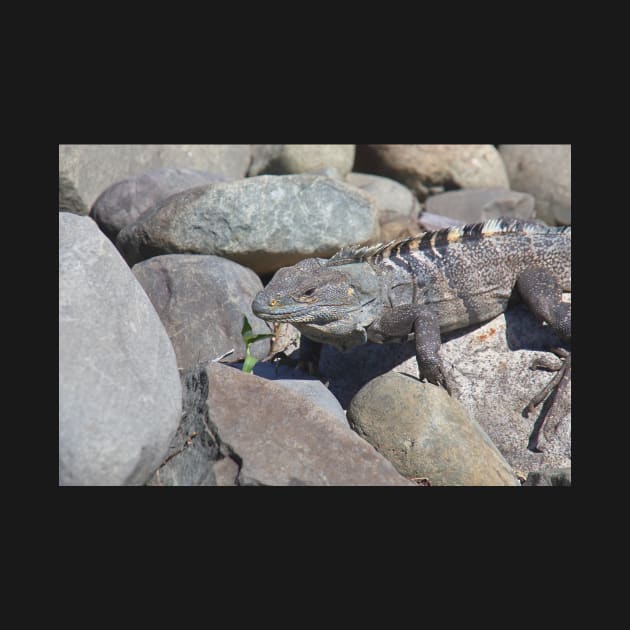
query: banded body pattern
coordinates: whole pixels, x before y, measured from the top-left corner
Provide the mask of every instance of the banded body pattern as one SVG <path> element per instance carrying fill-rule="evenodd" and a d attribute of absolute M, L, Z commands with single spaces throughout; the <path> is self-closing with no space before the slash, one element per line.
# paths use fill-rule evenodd
<path fill-rule="evenodd" d="M 370 265 L 377 273 L 387 277 L 389 305 L 394 307 L 415 302 L 435 306 L 439 317 L 440 328 L 444 332 L 484 321 L 504 311 L 520 273 L 534 262 L 551 271 L 564 290 L 570 290 L 570 263 L 571 227 L 554 228 L 516 219 L 494 219 L 486 222 L 447 228 L 371 247 L 351 248 L 341 251 L 326 262 L 326 266 L 335 267 L 363 263 Z"/>
<path fill-rule="evenodd" d="M 499 218 L 480 223 L 468 224 L 461 226 L 454 226 L 401 239 L 396 239 L 384 244 L 343 248 L 326 262 L 326 266 L 336 266 L 350 263 L 367 261 L 378 264 L 391 258 L 406 257 L 410 252 L 418 251 L 441 258 L 444 254 L 440 251 L 450 243 L 506 234 L 539 235 L 550 234 L 554 235 L 559 234 L 571 235 L 571 226 L 559 227 L 550 227 L 531 222 L 506 218 Z"/>

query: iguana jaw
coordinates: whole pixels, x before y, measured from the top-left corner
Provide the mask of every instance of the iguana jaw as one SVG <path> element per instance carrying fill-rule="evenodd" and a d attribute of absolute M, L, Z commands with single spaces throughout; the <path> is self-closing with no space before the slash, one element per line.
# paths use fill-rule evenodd
<path fill-rule="evenodd" d="M 262 294 L 259 294 L 253 302 L 252 307 L 253 313 L 257 316 L 267 321 L 273 321 L 293 323 L 296 322 L 312 322 L 316 320 L 314 312 L 318 309 L 318 305 L 306 305 L 302 304 L 290 305 L 278 305 L 271 306 Z"/>
<path fill-rule="evenodd" d="M 348 319 L 352 312 L 360 311 L 375 300 L 370 301 L 364 305 L 358 305 L 353 308 L 343 304 L 323 304 L 319 303 L 309 304 L 284 302 L 280 299 L 275 300 L 275 304 L 271 305 L 266 295 L 262 291 L 256 297 L 252 304 L 253 313 L 264 320 L 291 323 L 307 323 L 324 325 L 342 319 Z"/>

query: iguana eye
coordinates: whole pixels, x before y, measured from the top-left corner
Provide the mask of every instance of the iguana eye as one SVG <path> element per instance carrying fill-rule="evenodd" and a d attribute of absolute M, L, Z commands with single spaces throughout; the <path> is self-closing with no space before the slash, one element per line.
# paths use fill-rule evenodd
<path fill-rule="evenodd" d="M 305 296 L 309 297 L 313 295 L 315 291 L 315 288 L 311 288 L 303 292 L 303 296 Z"/>

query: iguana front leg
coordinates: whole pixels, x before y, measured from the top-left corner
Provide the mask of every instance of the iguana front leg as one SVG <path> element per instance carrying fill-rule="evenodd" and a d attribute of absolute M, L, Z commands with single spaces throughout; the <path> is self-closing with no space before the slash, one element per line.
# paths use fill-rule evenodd
<path fill-rule="evenodd" d="M 540 268 L 531 268 L 520 274 L 516 286 L 523 300 L 534 315 L 541 321 L 546 321 L 557 335 L 567 341 L 571 342 L 571 304 L 562 302 L 562 286 L 550 272 Z M 567 383 L 571 373 L 571 356 L 570 352 L 563 351 L 558 353 L 564 358 L 563 363 L 554 377 L 529 403 L 525 410 L 530 412 L 553 393 L 554 397 Z M 540 367 L 539 363 L 535 364 L 531 368 Z"/>
<path fill-rule="evenodd" d="M 380 318 L 369 327 L 370 338 L 382 341 L 398 338 L 404 339 L 409 334 L 413 332 L 415 336 L 416 355 L 420 376 L 433 384 L 442 385 L 450 395 L 451 389 L 447 382 L 439 353 L 441 342 L 439 323 L 437 318 L 431 309 L 425 305 L 416 305 L 418 304 L 384 308 Z"/>

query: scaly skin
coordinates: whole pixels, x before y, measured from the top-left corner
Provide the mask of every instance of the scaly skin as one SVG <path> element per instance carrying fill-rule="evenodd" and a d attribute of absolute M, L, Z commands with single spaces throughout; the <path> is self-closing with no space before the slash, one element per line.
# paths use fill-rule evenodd
<path fill-rule="evenodd" d="M 429 381 L 450 390 L 440 353 L 440 334 L 485 321 L 505 311 L 512 292 L 516 289 L 537 318 L 548 323 L 559 336 L 571 341 L 571 305 L 561 302 L 562 290 L 571 291 L 571 228 L 551 228 L 513 219 L 498 219 L 487 222 L 449 228 L 373 247 L 343 249 L 330 259 L 311 258 L 279 270 L 265 289 L 253 301 L 253 312 L 266 321 L 292 323 L 308 338 L 345 349 L 370 341 L 381 342 L 407 339 L 413 332 L 420 375 Z"/>

